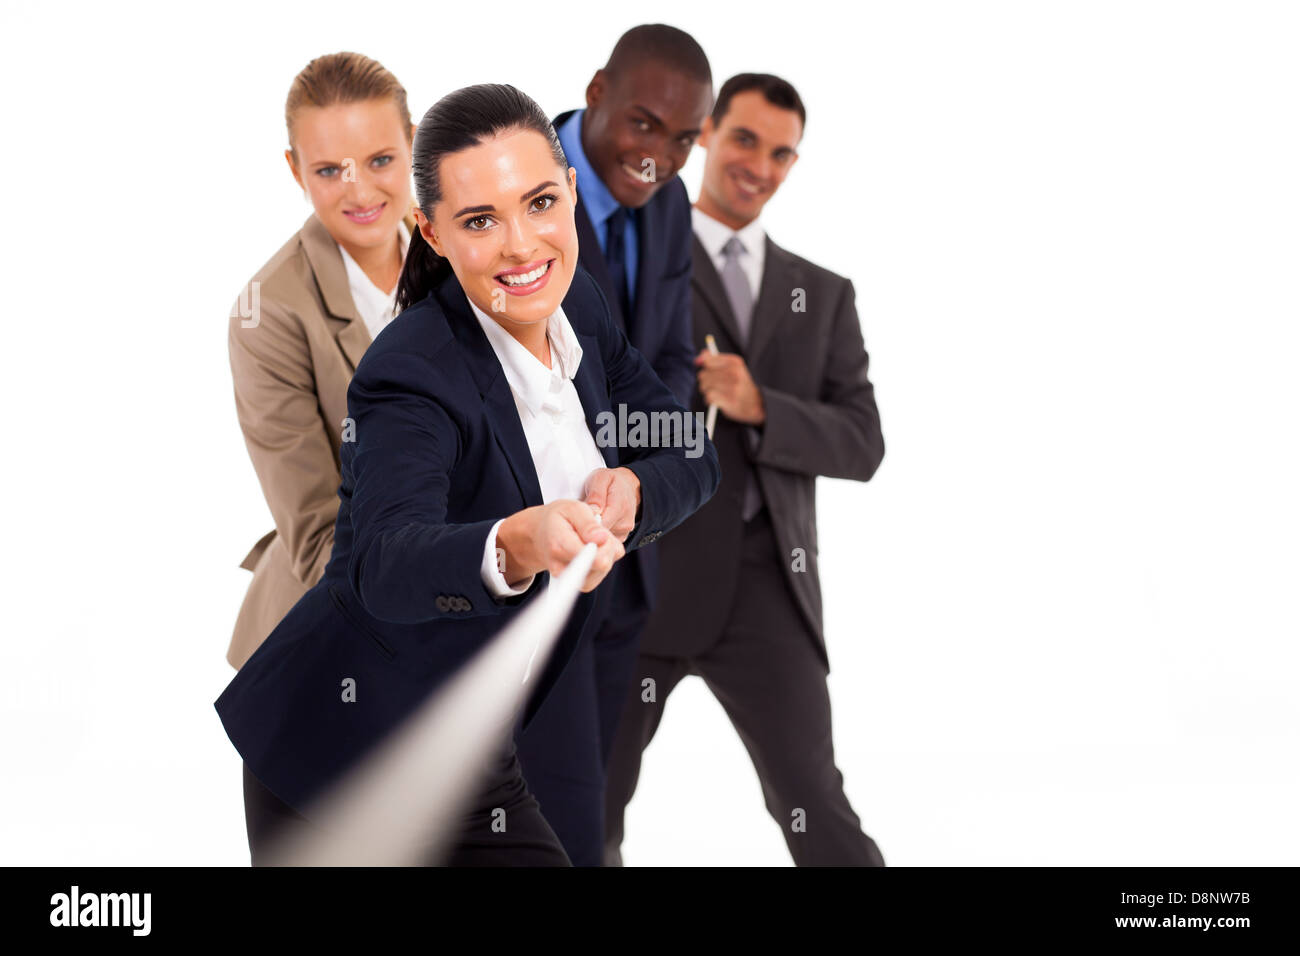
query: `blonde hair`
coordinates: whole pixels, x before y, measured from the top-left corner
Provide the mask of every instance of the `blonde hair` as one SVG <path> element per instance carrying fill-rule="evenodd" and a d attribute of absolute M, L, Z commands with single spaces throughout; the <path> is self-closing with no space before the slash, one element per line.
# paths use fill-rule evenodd
<path fill-rule="evenodd" d="M 290 148 L 296 161 L 295 120 L 301 109 L 309 107 L 325 107 L 342 103 L 362 102 L 374 99 L 391 99 L 397 107 L 408 144 L 412 139 L 411 121 L 405 89 L 390 72 L 375 60 L 354 52 L 340 52 L 315 58 L 295 77 L 286 101 L 285 116 Z"/>

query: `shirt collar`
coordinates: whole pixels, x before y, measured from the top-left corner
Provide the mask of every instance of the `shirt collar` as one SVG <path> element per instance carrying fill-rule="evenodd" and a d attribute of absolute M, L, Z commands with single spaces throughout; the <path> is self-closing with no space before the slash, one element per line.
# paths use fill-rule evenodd
<path fill-rule="evenodd" d="M 501 365 L 514 395 L 535 415 L 545 408 L 554 411 L 561 410 L 560 399 L 565 379 L 575 378 L 582 356 L 582 348 L 561 306 L 547 318 L 547 333 L 552 351 L 552 368 L 548 368 L 502 327 L 467 297 L 473 311 Z"/>
<path fill-rule="evenodd" d="M 692 227 L 707 252 L 715 259 L 723 256 L 723 249 L 729 239 L 734 235 L 738 236 L 748 255 L 755 256 L 762 254 L 765 234 L 760 218 L 756 218 L 738 231 L 722 223 L 695 207 L 692 207 Z"/>
<path fill-rule="evenodd" d="M 578 187 L 589 219 L 596 229 L 602 243 L 604 239 L 603 225 L 619 204 L 604 182 L 595 172 L 584 152 L 581 143 L 581 126 L 585 109 L 579 109 L 563 124 L 557 133 L 569 164 L 576 170 Z M 634 215 L 634 210 L 628 209 L 629 216 Z"/>
<path fill-rule="evenodd" d="M 364 296 L 371 300 L 382 301 L 386 298 L 391 300 L 395 299 L 396 288 L 389 294 L 375 285 L 341 244 L 336 243 L 341 254 L 349 284 L 349 289 L 353 294 L 355 300 L 358 295 Z M 399 220 L 399 240 L 401 256 L 404 263 L 410 240 L 410 232 L 404 221 Z"/>

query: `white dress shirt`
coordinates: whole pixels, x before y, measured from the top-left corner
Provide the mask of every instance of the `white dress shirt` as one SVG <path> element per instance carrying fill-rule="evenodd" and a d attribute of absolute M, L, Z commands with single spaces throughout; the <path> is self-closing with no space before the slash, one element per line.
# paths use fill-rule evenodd
<path fill-rule="evenodd" d="M 561 498 L 584 500 L 587 480 L 593 471 L 607 467 L 589 427 L 573 380 L 582 358 L 582 349 L 568 320 L 560 306 L 547 320 L 547 334 L 551 349 L 552 367 L 548 368 L 471 300 L 470 304 L 500 363 L 514 398 L 545 504 Z M 534 575 L 512 589 L 497 564 L 496 552 L 497 532 L 504 518 L 494 524 L 486 540 L 481 577 L 488 590 L 497 597 L 521 594 L 532 584 Z"/>
<path fill-rule="evenodd" d="M 342 256 L 353 301 L 370 334 L 372 341 L 395 316 L 396 287 L 390 292 L 386 292 L 375 285 L 345 249 L 340 244 L 339 249 Z M 410 233 L 404 221 L 399 221 L 399 239 L 403 262 L 409 246 Z"/>
<path fill-rule="evenodd" d="M 749 281 L 754 304 L 758 302 L 765 259 L 765 231 L 757 218 L 738 231 L 734 230 L 692 206 L 692 228 L 712 260 L 720 276 L 727 259 L 722 249 L 733 235 L 739 238 L 745 250 L 739 257 L 739 263 Z"/>

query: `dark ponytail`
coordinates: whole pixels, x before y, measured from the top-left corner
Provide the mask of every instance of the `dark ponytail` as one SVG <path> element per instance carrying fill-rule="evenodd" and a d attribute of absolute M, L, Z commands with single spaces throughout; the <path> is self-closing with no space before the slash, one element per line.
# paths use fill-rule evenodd
<path fill-rule="evenodd" d="M 513 86 L 500 84 L 479 84 L 457 90 L 443 97 L 426 112 L 416 131 L 412 155 L 412 169 L 416 203 L 427 219 L 433 220 L 433 208 L 442 198 L 438 166 L 443 157 L 477 145 L 502 131 L 533 130 L 547 138 L 556 164 L 567 171 L 568 163 L 554 128 L 544 112 L 536 102 Z M 398 310 L 402 311 L 423 300 L 452 273 L 450 262 L 436 253 L 422 236 L 413 233 L 397 289 L 396 302 Z"/>
<path fill-rule="evenodd" d="M 449 262 L 434 251 L 417 227 L 412 233 L 396 293 L 396 308 L 401 312 L 423 299 L 433 288 L 437 287 L 451 270 Z"/>

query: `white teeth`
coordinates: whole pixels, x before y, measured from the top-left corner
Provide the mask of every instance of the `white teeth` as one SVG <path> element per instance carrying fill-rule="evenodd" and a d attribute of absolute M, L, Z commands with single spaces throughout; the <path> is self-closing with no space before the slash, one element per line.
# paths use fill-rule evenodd
<path fill-rule="evenodd" d="M 741 180 L 737 180 L 737 183 L 740 188 L 751 195 L 759 193 L 758 187 L 749 184 Z"/>
<path fill-rule="evenodd" d="M 542 276 L 546 272 L 549 267 L 548 263 L 528 273 L 511 275 L 504 275 L 499 277 L 500 281 L 506 284 L 516 286 L 529 284 Z"/>

